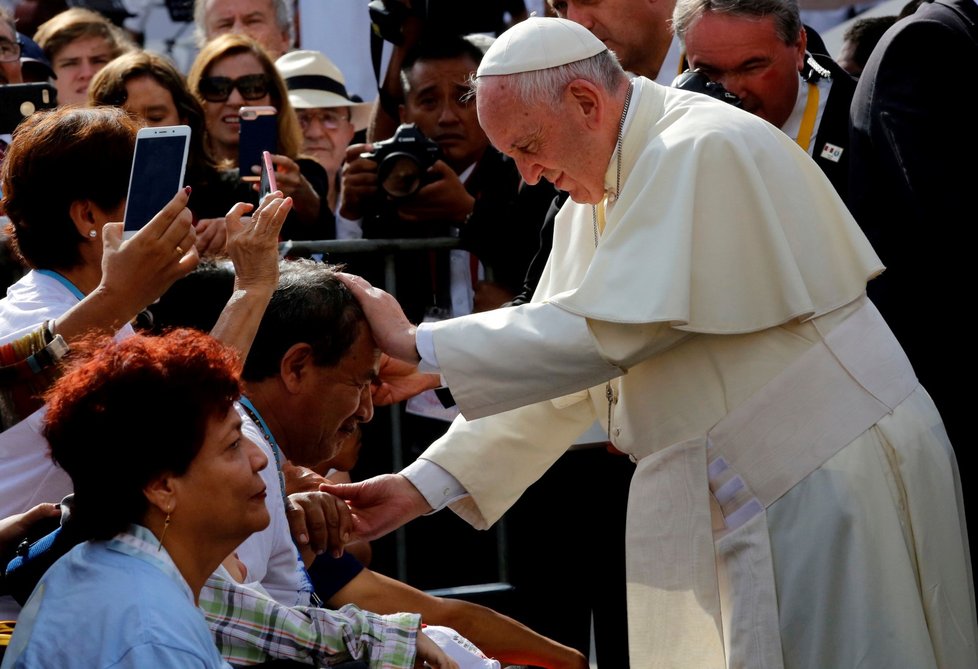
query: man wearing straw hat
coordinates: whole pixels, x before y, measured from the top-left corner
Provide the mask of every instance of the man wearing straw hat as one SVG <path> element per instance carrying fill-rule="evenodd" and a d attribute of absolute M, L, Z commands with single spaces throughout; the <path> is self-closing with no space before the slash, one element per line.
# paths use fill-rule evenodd
<path fill-rule="evenodd" d="M 338 177 L 347 149 L 355 133 L 366 129 L 372 104 L 354 101 L 349 97 L 342 72 L 329 58 L 317 51 L 301 50 L 285 54 L 276 61 L 276 67 L 287 84 L 290 102 L 296 111 L 303 133 L 303 152 L 315 158 L 329 174 L 329 208 L 335 213 L 339 188 Z"/>
<path fill-rule="evenodd" d="M 866 282 L 882 270 L 880 261 L 815 164 L 779 130 L 751 115 L 703 96 L 661 87 L 641 77 L 629 81 L 611 53 L 587 29 L 560 19 L 529 19 L 502 35 L 486 54 L 475 80 L 480 121 L 493 144 L 514 158 L 528 183 L 545 178 L 571 194 L 556 220 L 553 253 L 531 304 L 415 327 L 402 316 L 392 298 L 356 277 L 345 278 L 364 306 L 378 345 L 392 355 L 440 370 L 465 416 L 403 473 L 330 488 L 353 507 L 359 535 L 375 536 L 446 504 L 477 527 L 492 524 L 596 417 L 606 426 L 609 441 L 638 462 L 630 490 L 627 529 L 629 651 L 632 667 L 977 667 L 974 602 L 956 466 L 940 417 L 888 328 L 865 295 Z M 594 551 L 602 539 L 601 527 L 581 527 L 582 550 Z M 602 491 L 581 487 L 581 504 L 601 504 Z"/>

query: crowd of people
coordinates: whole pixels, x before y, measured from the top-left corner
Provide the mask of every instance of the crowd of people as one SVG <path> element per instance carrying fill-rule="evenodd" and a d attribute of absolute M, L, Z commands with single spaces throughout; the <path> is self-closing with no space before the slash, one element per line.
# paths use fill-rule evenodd
<path fill-rule="evenodd" d="M 377 35 L 392 42 L 374 103 L 360 101 L 327 55 L 297 46 L 297 4 L 288 0 L 195 0 L 193 17 L 200 49 L 186 74 L 122 27 L 122 17 L 81 7 L 0 9 L 0 104 L 24 82 L 40 82 L 54 98 L 0 134 L 0 186 L 8 289 L 0 305 L 0 620 L 16 621 L 0 638 L 1 667 L 272 666 L 586 668 L 593 625 L 599 667 L 972 667 L 978 665 L 978 627 L 966 514 L 976 507 L 964 459 L 964 400 L 956 376 L 964 346 L 963 328 L 939 327 L 967 265 L 954 235 L 934 228 L 966 216 L 971 136 L 948 136 L 975 93 L 920 57 L 923 49 L 955 64 L 978 58 L 978 4 L 973 0 L 912 1 L 899 20 L 865 20 L 849 31 L 841 66 L 792 0 L 550 0 L 546 17 L 528 16 L 523 2 L 494 2 L 469 17 L 432 3 L 386 0 L 374 8 Z M 439 598 L 370 568 L 371 540 L 446 506 L 479 530 L 492 526 L 514 505 L 512 576 L 524 622 L 468 600 Z M 123 236 L 130 170 L 140 127 L 190 127 L 184 187 L 134 236 Z M 405 406 L 401 437 L 420 457 L 401 471 L 349 482 L 375 403 Z M 240 157 L 244 107 L 272 110 L 274 189 L 259 199 L 260 166 Z M 282 241 L 408 239 L 390 262 L 353 254 L 340 269 Z M 454 237 L 447 249 L 412 242 Z"/>

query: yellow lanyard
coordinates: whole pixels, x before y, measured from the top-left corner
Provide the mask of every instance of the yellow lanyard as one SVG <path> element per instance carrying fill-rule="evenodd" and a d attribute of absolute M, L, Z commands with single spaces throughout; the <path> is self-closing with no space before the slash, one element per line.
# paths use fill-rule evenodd
<path fill-rule="evenodd" d="M 605 197 L 599 204 L 596 209 L 598 236 L 602 235 L 606 224 L 605 212 L 607 197 Z"/>
<path fill-rule="evenodd" d="M 796 142 L 807 154 L 811 138 L 815 126 L 818 110 L 820 92 L 816 83 L 808 83 L 808 95 L 805 109 Z"/>

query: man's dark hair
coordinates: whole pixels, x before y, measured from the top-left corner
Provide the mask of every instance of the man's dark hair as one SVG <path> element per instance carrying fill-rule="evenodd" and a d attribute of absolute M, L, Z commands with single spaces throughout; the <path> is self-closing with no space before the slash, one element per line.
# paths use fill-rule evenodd
<path fill-rule="evenodd" d="M 852 61 L 859 66 L 860 71 L 864 68 L 873 50 L 883 35 L 897 20 L 897 16 L 883 16 L 864 18 L 854 21 L 844 34 L 844 41 L 852 44 Z"/>
<path fill-rule="evenodd" d="M 449 60 L 468 57 L 477 65 L 482 62 L 483 52 L 473 43 L 458 35 L 449 35 L 427 34 L 413 47 L 407 52 L 401 67 L 401 77 L 403 89 L 406 95 L 410 87 L 407 78 L 407 74 L 418 61 L 425 61 Z"/>
<path fill-rule="evenodd" d="M 282 264 L 279 283 L 264 314 L 246 362 L 242 376 L 245 381 L 254 382 L 278 375 L 282 358 L 291 347 L 298 343 L 308 343 L 313 349 L 314 364 L 327 367 L 336 365 L 353 345 L 365 324 L 365 318 L 359 304 L 350 292 L 337 278 L 333 267 L 309 260 L 295 260 Z"/>

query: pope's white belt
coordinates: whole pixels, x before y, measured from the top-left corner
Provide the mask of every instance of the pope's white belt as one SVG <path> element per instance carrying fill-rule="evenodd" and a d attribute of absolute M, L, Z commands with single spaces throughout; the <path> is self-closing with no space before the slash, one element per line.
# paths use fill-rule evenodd
<path fill-rule="evenodd" d="M 894 409 L 920 385 L 902 349 L 872 303 L 863 296 L 863 304 L 813 346 L 702 437 L 640 456 L 630 493 L 627 529 L 631 666 L 635 669 L 650 667 L 722 667 L 779 668 L 783 666 L 772 563 L 765 509 Z M 723 589 L 731 592 L 732 610 L 721 612 L 716 560 L 724 562 Z"/>

